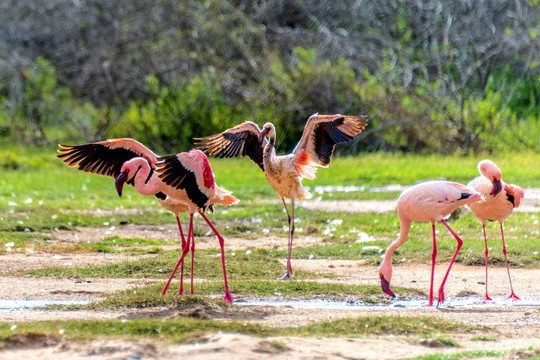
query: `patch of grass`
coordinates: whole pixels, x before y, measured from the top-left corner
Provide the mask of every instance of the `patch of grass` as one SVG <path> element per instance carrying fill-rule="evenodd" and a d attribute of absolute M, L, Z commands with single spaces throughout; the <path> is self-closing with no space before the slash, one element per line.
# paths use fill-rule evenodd
<path fill-rule="evenodd" d="M 371 334 L 397 334 L 401 335 L 416 334 L 433 331 L 448 332 L 467 331 L 462 325 L 435 318 L 423 317 L 411 317 L 403 318 L 399 317 L 375 316 L 373 317 L 347 318 L 329 322 L 321 322 L 299 327 L 269 327 L 254 323 L 233 321 L 223 322 L 219 321 L 187 318 L 171 319 L 98 320 L 44 321 L 18 323 L 16 329 L 12 330 L 12 323 L 0 323 L 0 348 L 12 345 L 10 341 L 16 334 L 48 334 L 56 336 L 60 335 L 71 340 L 82 341 L 106 337 L 117 337 L 152 338 L 167 342 L 183 343 L 204 340 L 210 333 L 221 332 L 236 333 L 262 337 L 275 336 L 360 336 Z"/>
<path fill-rule="evenodd" d="M 474 351 L 468 351 L 456 353 L 448 354 L 432 354 L 411 358 L 408 360 L 455 360 L 475 358 L 496 357 L 504 356 L 508 353 L 504 351 L 488 350 L 478 350 Z"/>
<path fill-rule="evenodd" d="M 480 336 L 475 336 L 469 339 L 472 341 L 498 341 L 498 339 L 494 337 L 486 335 L 478 335 Z"/>

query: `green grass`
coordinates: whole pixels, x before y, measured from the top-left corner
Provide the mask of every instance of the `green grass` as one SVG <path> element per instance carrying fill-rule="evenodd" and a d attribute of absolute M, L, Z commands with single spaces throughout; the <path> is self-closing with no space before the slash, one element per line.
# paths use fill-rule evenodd
<path fill-rule="evenodd" d="M 166 319 L 101 320 L 57 321 L 43 321 L 28 323 L 18 323 L 16 328 L 12 330 L 12 323 L 0 323 L 0 348 L 12 346 L 14 340 L 18 334 L 49 334 L 56 337 L 62 336 L 71 340 L 82 341 L 106 337 L 126 337 L 156 339 L 165 342 L 183 343 L 204 340 L 210 333 L 221 332 L 234 333 L 265 337 L 272 336 L 341 336 L 354 337 L 375 334 L 390 334 L 397 335 L 426 334 L 434 332 L 443 333 L 451 333 L 474 330 L 473 328 L 436 318 L 426 317 L 409 317 L 405 318 L 382 316 L 369 316 L 371 317 L 348 318 L 333 321 L 313 323 L 309 325 L 297 327 L 268 327 L 256 323 L 232 321 L 227 322 L 186 318 Z"/>
<path fill-rule="evenodd" d="M 507 353 L 506 351 L 486 350 L 479 350 L 475 351 L 466 351 L 457 353 L 445 354 L 433 354 L 427 355 L 411 358 L 408 360 L 455 360 L 475 358 L 494 357 L 498 357 L 506 355 Z"/>

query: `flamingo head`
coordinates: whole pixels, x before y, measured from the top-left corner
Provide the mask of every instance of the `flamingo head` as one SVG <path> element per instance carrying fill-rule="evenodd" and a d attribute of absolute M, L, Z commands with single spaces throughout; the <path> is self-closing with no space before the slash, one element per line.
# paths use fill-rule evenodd
<path fill-rule="evenodd" d="M 481 160 L 478 165 L 478 169 L 481 174 L 492 182 L 493 187 L 490 193 L 491 196 L 495 196 L 501 191 L 503 186 L 502 183 L 502 174 L 500 169 L 493 161 L 489 160 Z"/>
<path fill-rule="evenodd" d="M 390 264 L 390 266 L 386 266 L 384 262 L 382 263 L 378 270 L 378 271 L 381 283 L 381 287 L 384 293 L 385 293 L 392 297 L 395 297 L 395 295 L 391 289 L 390 286 L 390 282 L 392 275 L 392 268 Z"/>
<path fill-rule="evenodd" d="M 275 128 L 273 124 L 268 122 L 269 123 L 265 123 L 259 135 L 259 143 L 261 144 L 263 143 L 263 139 L 268 136 L 270 138 L 274 138 L 275 140 Z"/>

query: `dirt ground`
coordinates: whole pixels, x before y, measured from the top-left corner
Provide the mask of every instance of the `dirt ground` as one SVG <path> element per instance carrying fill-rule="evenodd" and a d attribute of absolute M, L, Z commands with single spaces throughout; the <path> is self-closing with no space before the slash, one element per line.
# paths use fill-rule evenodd
<path fill-rule="evenodd" d="M 517 350 L 531 347 L 540 350 L 540 307 L 527 305 L 527 299 L 540 299 L 540 269 L 511 269 L 514 288 L 523 301 L 513 302 L 498 301 L 498 307 L 491 304 L 469 308 L 454 306 L 461 297 L 482 297 L 484 290 L 484 268 L 458 265 L 453 267 L 446 286 L 447 302 L 441 307 L 395 308 L 391 306 L 356 308 L 352 310 L 313 309 L 299 309 L 286 306 L 241 306 L 214 311 L 203 316 L 216 319 L 258 322 L 265 325 L 278 327 L 303 325 L 311 322 L 349 317 L 386 315 L 411 316 L 433 316 L 469 324 L 489 326 L 485 333 L 445 335 L 459 343 L 459 348 L 448 347 L 435 339 L 422 339 L 417 336 L 371 336 L 356 338 L 319 338 L 287 337 L 261 338 L 232 334 L 213 334 L 202 342 L 191 344 L 164 344 L 144 340 L 138 341 L 125 339 L 99 340 L 83 343 L 68 342 L 59 336 L 21 338 L 19 346 L 0 351 L 0 358 L 4 360 L 34 358 L 49 360 L 86 359 L 214 359 L 399 359 L 434 353 L 445 353 L 475 350 Z M 15 278 L 8 275 L 9 271 L 47 266 L 78 266 L 132 260 L 143 256 L 124 254 L 9 254 L 0 256 L 0 299 L 21 299 L 98 300 L 106 294 L 124 289 L 141 287 L 165 279 L 71 279 L 20 277 Z M 0 310 L 0 321 L 16 323 L 25 321 L 75 319 L 130 319 L 142 317 L 170 317 L 186 316 L 185 309 L 171 308 L 150 309 L 83 310 L 72 311 L 52 310 Z M 302 280 L 330 281 L 321 275 L 329 273 L 339 275 L 331 281 L 347 284 L 379 284 L 376 267 L 363 265 L 360 260 L 293 260 L 293 268 L 302 269 L 321 274 L 320 278 Z M 417 288 L 427 294 L 429 290 L 429 266 L 402 264 L 394 267 L 393 286 Z M 129 226 L 113 229 L 114 234 L 120 236 L 143 236 L 147 238 L 171 238 L 176 230 L 174 225 L 157 227 L 145 226 Z M 501 299 L 509 294 L 508 276 L 505 268 L 494 267 L 489 270 L 490 296 Z M 284 246 L 286 239 L 267 237 L 256 240 L 226 239 L 227 250 Z M 65 241 L 85 241 L 99 238 L 110 232 L 110 228 L 85 229 L 75 232 L 65 231 L 55 232 L 52 236 Z M 302 235 L 297 238 L 297 246 L 305 246 L 319 242 L 318 238 Z M 196 242 L 199 248 L 217 247 L 215 239 L 204 237 Z M 437 290 L 448 264 L 437 264 L 435 282 Z M 530 349 L 502 358 L 525 358 L 539 354 Z M 497 341 L 475 341 L 470 339 L 480 335 L 489 336 Z M 244 299 L 240 296 L 236 296 L 235 301 Z"/>

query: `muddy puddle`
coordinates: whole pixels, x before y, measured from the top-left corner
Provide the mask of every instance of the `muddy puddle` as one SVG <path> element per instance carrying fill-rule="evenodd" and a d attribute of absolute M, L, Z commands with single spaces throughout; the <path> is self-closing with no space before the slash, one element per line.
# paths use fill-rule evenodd
<path fill-rule="evenodd" d="M 280 299 L 270 299 L 252 298 L 235 301 L 235 305 L 240 306 L 259 306 L 288 307 L 300 309 L 342 310 L 376 310 L 378 311 L 386 309 L 426 309 L 427 299 L 423 298 L 411 299 L 397 299 L 385 304 L 377 304 L 367 303 L 360 301 L 343 301 L 320 299 L 304 299 L 300 300 Z M 448 298 L 443 304 L 439 305 L 438 309 L 462 309 L 485 308 L 516 307 L 540 307 L 540 297 L 524 297 L 518 301 L 514 301 L 501 297 L 493 297 L 493 301 L 484 301 L 475 295 L 470 297 Z M 434 310 L 437 307 L 433 306 Z M 436 299 L 434 303 L 436 306 Z"/>
<path fill-rule="evenodd" d="M 45 307 L 51 305 L 85 305 L 91 302 L 87 300 L 69 300 L 47 299 L 0 299 L 0 312 L 3 311 L 21 310 L 39 308 Z"/>

